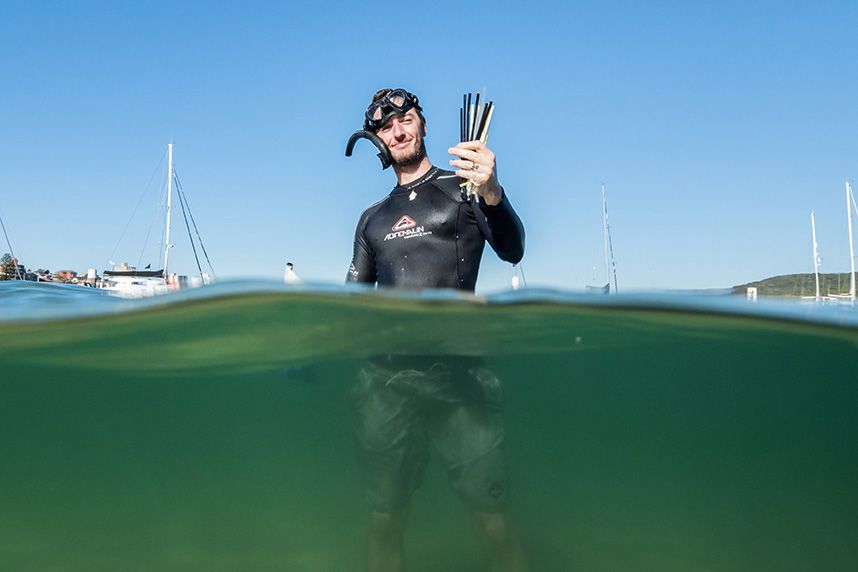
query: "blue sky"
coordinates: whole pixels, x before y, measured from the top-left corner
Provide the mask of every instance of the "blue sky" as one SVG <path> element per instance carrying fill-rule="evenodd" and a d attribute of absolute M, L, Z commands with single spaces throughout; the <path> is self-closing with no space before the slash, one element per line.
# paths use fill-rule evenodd
<path fill-rule="evenodd" d="M 419 95 L 427 113 L 429 158 L 445 167 L 447 147 L 456 141 L 461 93 L 485 89 L 497 105 L 489 144 L 497 154 L 500 180 L 528 228 L 527 252 L 523 264 L 529 284 L 576 289 L 602 281 L 600 183 L 606 183 L 620 289 L 724 287 L 773 275 L 812 270 L 809 213 L 815 209 L 825 272 L 848 270 L 843 181 L 858 178 L 858 2 L 745 2 L 439 3 L 3 2 L 0 6 L 0 210 L 19 258 L 30 267 L 104 269 L 110 260 L 157 264 L 159 165 L 172 138 L 177 169 L 218 276 L 280 277 L 285 260 L 292 260 L 303 279 L 341 283 L 350 259 L 354 227 L 362 209 L 384 196 L 395 183 L 363 141 L 351 159 L 342 156 L 346 138 L 360 125 L 367 100 L 378 87 L 403 86 Z M 486 252 L 478 290 L 498 290 L 507 286 L 511 269 Z M 194 272 L 188 241 L 178 235 L 173 269 Z"/>

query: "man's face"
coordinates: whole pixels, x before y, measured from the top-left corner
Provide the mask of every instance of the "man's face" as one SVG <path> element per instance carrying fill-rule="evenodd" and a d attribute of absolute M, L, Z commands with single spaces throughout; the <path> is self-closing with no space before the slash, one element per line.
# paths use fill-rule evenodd
<path fill-rule="evenodd" d="M 424 133 L 421 120 L 416 110 L 412 108 L 404 114 L 394 115 L 378 130 L 377 134 L 387 146 L 390 151 L 396 165 L 405 166 L 419 163 L 426 155 L 423 141 Z"/>

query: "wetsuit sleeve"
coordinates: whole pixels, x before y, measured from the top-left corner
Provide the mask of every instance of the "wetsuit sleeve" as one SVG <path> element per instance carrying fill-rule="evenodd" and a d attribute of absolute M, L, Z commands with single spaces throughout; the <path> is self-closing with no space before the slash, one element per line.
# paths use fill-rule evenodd
<path fill-rule="evenodd" d="M 502 198 L 499 204 L 492 206 L 487 205 L 481 197 L 474 206 L 476 220 L 482 234 L 493 249 L 502 260 L 516 264 L 522 259 L 524 253 L 525 233 L 522 222 L 512 207 L 505 192 L 502 188 Z"/>
<path fill-rule="evenodd" d="M 346 278 L 346 282 L 375 283 L 377 278 L 374 262 L 370 246 L 365 235 L 365 229 L 368 217 L 365 212 L 359 222 L 356 230 L 353 248 L 353 257 Z"/>

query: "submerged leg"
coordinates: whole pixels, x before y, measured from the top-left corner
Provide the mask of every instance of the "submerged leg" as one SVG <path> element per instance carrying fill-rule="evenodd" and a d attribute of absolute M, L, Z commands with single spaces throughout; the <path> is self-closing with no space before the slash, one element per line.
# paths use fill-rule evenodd
<path fill-rule="evenodd" d="M 471 509 L 480 535 L 488 547 L 492 572 L 528 572 L 530 569 L 522 543 L 512 529 L 506 516 L 509 482 L 504 451 L 505 433 L 503 414 L 504 397 L 501 383 L 493 372 L 485 368 L 471 368 L 466 375 L 459 375 L 456 384 L 449 387 L 452 393 L 436 404 L 429 427 L 433 441 L 444 459 L 452 486 Z"/>
<path fill-rule="evenodd" d="M 474 511 L 475 520 L 480 534 L 486 543 L 488 547 L 492 572 L 529 572 L 530 570 L 523 544 L 513 530 L 505 513 L 500 512 L 494 513 Z"/>
<path fill-rule="evenodd" d="M 403 538 L 406 518 L 405 514 L 386 513 L 372 512 L 371 517 L 370 529 L 367 548 L 367 561 L 366 568 L 367 572 L 400 572 L 404 570 L 404 561 Z"/>
<path fill-rule="evenodd" d="M 370 572 L 400 572 L 404 569 L 403 536 L 412 493 L 419 486 L 428 458 L 428 446 L 419 412 L 418 401 L 398 386 L 411 375 L 408 371 L 392 372 L 370 364 L 361 371 L 358 382 L 352 392 L 355 408 L 355 440 L 358 457 L 367 485 L 367 499 L 371 512 L 366 558 L 366 569 Z"/>

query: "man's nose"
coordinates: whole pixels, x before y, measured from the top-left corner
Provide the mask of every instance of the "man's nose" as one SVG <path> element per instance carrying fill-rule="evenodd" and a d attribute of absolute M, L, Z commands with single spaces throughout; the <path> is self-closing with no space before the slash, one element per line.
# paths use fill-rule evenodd
<path fill-rule="evenodd" d="M 393 127 L 393 133 L 394 137 L 398 139 L 404 136 L 405 135 L 405 131 L 400 123 L 396 122 L 394 122 Z"/>

